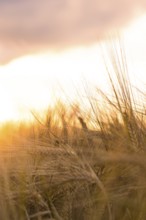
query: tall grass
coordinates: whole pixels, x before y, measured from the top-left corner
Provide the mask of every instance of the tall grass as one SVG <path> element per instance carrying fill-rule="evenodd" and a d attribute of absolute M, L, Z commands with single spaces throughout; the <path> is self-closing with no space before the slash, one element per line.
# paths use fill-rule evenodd
<path fill-rule="evenodd" d="M 0 161 L 0 220 L 28 220 L 32 219 L 41 220 L 51 219 L 60 220 L 146 220 L 146 164 L 145 160 L 146 142 L 145 132 L 146 128 L 144 108 L 139 109 L 139 105 L 135 99 L 133 89 L 130 83 L 124 51 L 120 41 L 117 48 L 111 42 L 108 65 L 106 66 L 110 84 L 112 89 L 112 98 L 101 91 L 97 89 L 96 97 L 88 97 L 88 101 L 90 105 L 90 115 L 86 114 L 86 110 L 82 111 L 79 106 L 75 105 L 68 107 L 59 102 L 54 108 L 48 110 L 44 121 L 41 121 L 38 116 L 34 115 L 36 122 L 30 125 L 11 125 L 1 128 L 1 138 Z M 102 106 L 98 102 L 98 97 L 102 98 Z M 11 136 L 11 141 L 7 140 Z"/>

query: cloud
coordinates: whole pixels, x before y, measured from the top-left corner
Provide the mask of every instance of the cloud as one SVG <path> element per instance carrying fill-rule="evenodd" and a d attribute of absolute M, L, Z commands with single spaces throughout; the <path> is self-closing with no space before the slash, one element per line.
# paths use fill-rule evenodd
<path fill-rule="evenodd" d="M 114 27 L 118 27 L 123 25 L 127 22 L 134 16 L 143 11 L 146 7 L 146 0 L 42 0 L 0 0 L 0 62 L 4 63 L 23 55 L 34 53 L 45 50 L 58 50 L 77 45 L 84 45 L 96 42 L 98 40 L 103 38 L 106 32 Z"/>

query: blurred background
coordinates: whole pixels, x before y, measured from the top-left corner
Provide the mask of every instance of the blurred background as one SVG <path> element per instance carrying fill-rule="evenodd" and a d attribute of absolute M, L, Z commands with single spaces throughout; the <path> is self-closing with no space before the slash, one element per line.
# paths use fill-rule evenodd
<path fill-rule="evenodd" d="M 121 37 L 126 53 L 126 59 L 128 64 L 129 74 L 133 85 L 138 87 L 144 90 L 146 81 L 146 64 L 145 60 L 146 54 L 146 0 L 59 0 L 42 0 L 0 0 L 0 103 L 0 121 L 31 119 L 31 110 L 40 112 L 54 103 L 56 99 L 68 100 L 71 102 L 78 99 L 79 95 L 84 96 L 84 88 L 86 83 L 93 87 L 99 87 L 108 93 L 107 75 L 103 60 L 101 47 L 106 46 L 110 36 L 115 43 L 117 39 L 117 34 Z"/>

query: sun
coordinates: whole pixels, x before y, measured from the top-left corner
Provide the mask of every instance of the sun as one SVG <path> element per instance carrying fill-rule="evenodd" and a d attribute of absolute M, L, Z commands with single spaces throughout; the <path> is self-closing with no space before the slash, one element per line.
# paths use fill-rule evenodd
<path fill-rule="evenodd" d="M 25 57 L 15 60 L 8 64 L 0 67 L 0 84 L 1 82 L 0 93 L 1 106 L 0 113 L 0 121 L 10 120 L 8 119 L 17 120 L 21 118 L 26 119 L 30 113 L 32 109 L 39 111 L 43 110 L 49 106 L 49 105 L 53 105 L 56 99 L 62 99 L 64 97 L 71 100 L 76 99 L 76 92 L 77 88 L 80 92 L 82 85 L 82 80 L 83 76 L 88 78 L 88 80 L 94 82 L 99 70 L 102 71 L 102 67 L 99 60 L 97 59 L 98 53 L 97 47 L 95 45 L 89 48 L 82 47 L 69 50 L 57 54 L 53 53 L 47 53 L 34 55 Z M 100 81 L 103 79 L 100 77 Z"/>

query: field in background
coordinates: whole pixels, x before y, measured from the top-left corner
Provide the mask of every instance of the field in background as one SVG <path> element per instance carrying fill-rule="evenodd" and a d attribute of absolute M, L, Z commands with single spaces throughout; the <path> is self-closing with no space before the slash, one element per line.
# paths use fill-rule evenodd
<path fill-rule="evenodd" d="M 88 111 L 81 109 L 79 105 L 73 104 L 68 107 L 59 101 L 53 109 L 49 109 L 42 121 L 39 116 L 34 114 L 35 121 L 31 124 L 27 124 L 23 123 L 19 124 L 8 123 L 0 128 L 0 134 L 0 220 L 7 220 L 66 220 L 146 220 L 146 162 L 145 158 L 146 154 L 146 136 L 145 103 L 141 100 L 145 100 L 145 94 L 138 90 L 133 90 L 129 80 L 127 66 L 123 49 L 119 45 L 118 49 L 113 46 L 110 55 L 110 64 L 108 61 L 107 70 L 112 91 L 112 95 L 108 96 L 100 90 L 96 88 L 96 96 L 87 93 L 87 100 L 90 107 Z"/>

